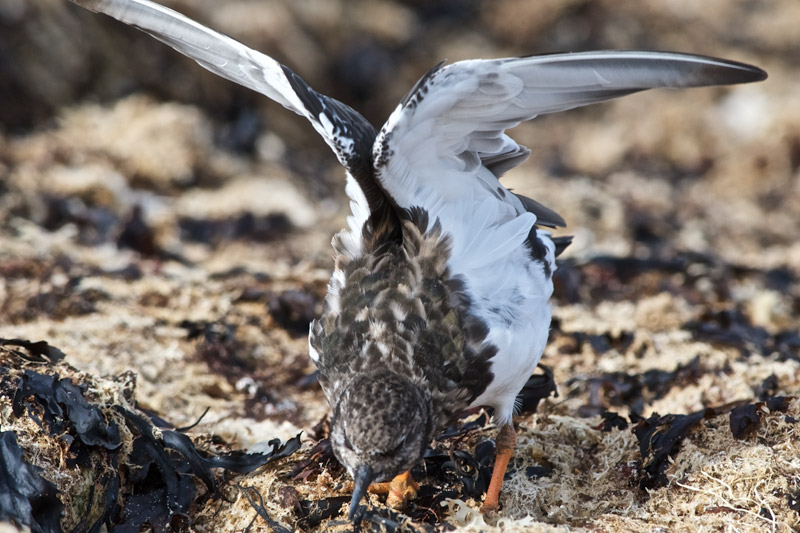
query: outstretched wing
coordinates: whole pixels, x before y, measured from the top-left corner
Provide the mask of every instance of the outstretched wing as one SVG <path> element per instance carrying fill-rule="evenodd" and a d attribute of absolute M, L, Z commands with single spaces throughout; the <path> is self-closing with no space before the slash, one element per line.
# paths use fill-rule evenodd
<path fill-rule="evenodd" d="M 745 64 L 706 57 L 674 53 L 627 51 L 602 51 L 597 52 L 549 55 L 497 60 L 468 60 L 432 70 L 421 80 L 393 113 L 380 131 L 374 147 L 374 162 L 377 180 L 396 204 L 402 208 L 421 207 L 429 211 L 431 222 L 437 219 L 470 242 L 455 243 L 455 253 L 468 253 L 467 248 L 494 250 L 507 236 L 510 247 L 515 238 L 524 238 L 534 223 L 552 226 L 564 225 L 562 218 L 535 202 L 512 194 L 500 185 L 498 177 L 527 158 L 529 151 L 505 134 L 505 130 L 541 114 L 565 110 L 657 87 L 691 87 L 751 82 L 765 79 L 763 70 Z M 509 227 L 493 235 L 482 230 L 504 224 Z M 478 248 L 475 235 L 486 235 L 484 248 Z"/>
<path fill-rule="evenodd" d="M 103 13 L 143 31 L 191 58 L 213 73 L 265 95 L 298 114 L 307 118 L 322 136 L 357 182 L 366 201 L 372 214 L 386 207 L 385 196 L 373 179 L 371 153 L 376 131 L 363 116 L 348 106 L 313 90 L 298 76 L 288 68 L 266 55 L 254 50 L 231 38 L 214 31 L 172 10 L 147 0 L 70 0 L 92 11 Z"/>

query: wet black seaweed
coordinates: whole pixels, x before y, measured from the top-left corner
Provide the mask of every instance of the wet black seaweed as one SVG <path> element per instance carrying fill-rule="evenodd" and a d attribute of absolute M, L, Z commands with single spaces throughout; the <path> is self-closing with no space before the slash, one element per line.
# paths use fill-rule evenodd
<path fill-rule="evenodd" d="M 40 374 L 27 368 L 20 379 L 13 400 L 13 412 L 16 417 L 20 417 L 27 410 L 29 416 L 41 427 L 46 424 L 50 436 L 61 435 L 67 431 L 74 432 L 86 446 L 101 446 L 109 450 L 113 450 L 119 447 L 121 442 L 119 428 L 115 422 L 107 420 L 105 414 L 98 406 L 89 404 L 84 396 L 85 390 L 75 385 L 70 378 L 59 379 L 57 375 Z"/>
<path fill-rule="evenodd" d="M 268 453 L 247 454 L 240 452 L 215 455 L 200 454 L 188 436 L 176 431 L 161 429 L 157 439 L 150 421 L 115 405 L 117 409 L 140 435 L 134 441 L 134 452 L 138 460 L 130 462 L 140 468 L 138 475 L 133 477 L 134 507 L 137 514 L 129 514 L 126 503 L 126 520 L 133 528 L 149 524 L 155 528 L 168 526 L 164 520 L 176 516 L 188 517 L 188 509 L 198 496 L 193 477 L 199 477 L 214 497 L 218 495 L 217 484 L 210 468 L 220 468 L 239 473 L 248 473 L 270 462 L 293 454 L 300 446 L 300 434 L 283 444 L 277 439 L 271 440 L 272 450 Z"/>
<path fill-rule="evenodd" d="M 404 513 L 418 523 L 439 524 L 446 514 L 446 507 L 442 506 L 443 502 L 449 499 L 481 498 L 488 487 L 494 461 L 494 443 L 490 440 L 485 440 L 476 444 L 473 451 L 453 447 L 449 451 L 437 446 L 431 447 L 425 452 L 423 464 L 412 470 L 413 478 L 420 480 L 421 487 L 415 500 L 410 501 Z"/>
<path fill-rule="evenodd" d="M 710 369 L 703 365 L 699 356 L 684 364 L 678 364 L 673 371 L 651 369 L 639 374 L 630 374 L 623 372 L 604 373 L 598 376 L 584 377 L 580 376 L 571 379 L 565 384 L 571 388 L 569 396 L 584 394 L 588 396 L 587 403 L 578 408 L 578 415 L 585 417 L 603 415 L 610 406 L 627 406 L 632 412 L 639 413 L 643 412 L 646 406 L 667 395 L 672 388 L 685 386 L 696 382 L 703 374 L 720 371 L 716 369 Z"/>
<path fill-rule="evenodd" d="M 363 523 L 370 524 L 369 515 L 378 521 L 367 527 L 387 526 L 389 531 L 419 531 L 433 525 L 444 526 L 441 522 L 447 514 L 447 508 L 441 504 L 449 499 L 481 498 L 487 489 L 490 480 L 495 457 L 495 446 L 492 440 L 483 440 L 477 443 L 473 451 L 461 448 L 459 444 L 471 434 L 484 428 L 490 418 L 485 411 L 477 418 L 455 425 L 436 437 L 434 444 L 426 450 L 422 463 L 412 470 L 412 477 L 421 484 L 416 498 L 408 502 L 402 514 L 393 512 L 390 516 L 383 514 L 383 508 L 365 516 Z M 344 471 L 334 455 L 328 438 L 329 426 L 324 418 L 312 431 L 312 439 L 318 442 L 310 450 L 303 452 L 304 456 L 285 477 L 294 481 L 310 482 L 324 470 L 336 475 Z M 341 506 L 349 503 L 349 498 L 330 498 L 317 501 L 293 501 L 284 505 L 294 509 L 298 519 L 297 528 L 315 527 L 323 521 L 337 514 Z"/>
<path fill-rule="evenodd" d="M 491 418 L 489 412 L 483 411 L 478 417 L 470 421 L 465 421 L 470 415 L 466 417 L 462 417 L 454 424 L 444 429 L 435 439 L 439 441 L 461 436 L 473 431 L 479 430 L 488 425 Z"/>
<path fill-rule="evenodd" d="M 558 397 L 558 392 L 552 369 L 544 365 L 539 364 L 538 368 L 544 373 L 532 375 L 523 387 L 517 397 L 517 414 L 522 415 L 529 415 L 537 412 L 538 405 L 542 400 L 551 396 Z"/>
<path fill-rule="evenodd" d="M 745 405 L 737 406 L 731 409 L 729 417 L 731 433 L 736 439 L 743 439 L 749 437 L 755 433 L 761 425 L 764 415 L 769 412 L 784 412 L 788 409 L 789 404 L 793 397 L 783 396 L 779 396 L 766 399 L 762 401 Z"/>
<path fill-rule="evenodd" d="M 297 461 L 294 468 L 287 474 L 287 478 L 306 481 L 319 475 L 323 470 L 327 470 L 333 474 L 341 473 L 344 470 L 334 455 L 330 441 L 327 437 L 318 441 L 306 454 L 305 458 Z"/>
<path fill-rule="evenodd" d="M 317 317 L 317 297 L 310 292 L 299 290 L 287 290 L 270 298 L 268 305 L 269 314 L 277 323 L 295 337 L 299 337 L 308 334 L 310 322 Z"/>
<path fill-rule="evenodd" d="M 19 339 L 0 339 L 0 346 L 9 352 L 29 362 L 54 364 L 60 362 L 65 358 L 65 354 L 59 349 L 50 345 L 45 341 L 31 341 Z M 22 348 L 25 352 L 12 348 L 14 347 Z"/>
<path fill-rule="evenodd" d="M 256 519 L 260 517 L 264 520 L 275 533 L 291 533 L 291 529 L 271 518 L 267 512 L 264 505 L 263 496 L 254 487 L 246 487 L 242 485 L 236 485 L 248 501 L 251 506 L 256 512 L 256 514 L 245 529 L 245 533 L 249 532 Z"/>
<path fill-rule="evenodd" d="M 203 461 L 208 467 L 215 468 L 221 468 L 228 471 L 244 474 L 251 472 L 270 462 L 290 456 L 300 449 L 301 445 L 301 434 L 299 434 L 282 444 L 279 438 L 271 439 L 268 443 L 272 449 L 266 453 L 247 453 L 239 450 L 211 455 L 206 457 L 201 457 Z"/>
<path fill-rule="evenodd" d="M 624 430 L 628 428 L 628 421 L 617 413 L 608 411 L 604 411 L 600 413 L 600 415 L 604 421 L 595 428 L 605 432 L 615 429 Z"/>
<path fill-rule="evenodd" d="M 634 334 L 630 331 L 622 331 L 617 334 L 613 334 L 609 332 L 601 334 L 592 334 L 575 331 L 566 332 L 562 330 L 560 320 L 554 318 L 551 323 L 549 342 L 558 337 L 565 337 L 569 339 L 569 343 L 562 347 L 562 351 L 567 351 L 572 353 L 581 351 L 584 345 L 589 345 L 595 354 L 601 355 L 613 349 L 621 353 L 625 353 L 632 344 L 634 339 Z"/>
<path fill-rule="evenodd" d="M 793 511 L 800 515 L 800 490 L 794 493 L 790 493 L 786 495 L 789 507 Z"/>
<path fill-rule="evenodd" d="M 349 505 L 350 501 L 350 496 L 339 496 L 316 500 L 303 500 L 299 502 L 301 519 L 296 524 L 298 528 L 305 530 L 313 529 L 318 526 L 325 520 L 332 518 L 338 514 L 343 506 Z"/>
<path fill-rule="evenodd" d="M 679 452 L 682 441 L 687 438 L 695 426 L 703 420 L 729 412 L 731 434 L 736 438 L 743 439 L 753 435 L 761 425 L 764 415 L 768 412 L 785 412 L 794 398 L 790 396 L 775 396 L 763 401 L 749 404 L 729 404 L 715 408 L 707 408 L 688 415 L 669 414 L 661 416 L 656 413 L 646 419 L 640 419 L 632 415 L 630 420 L 635 424 L 632 430 L 638 441 L 644 473 L 639 482 L 640 489 L 652 489 L 666 485 L 667 481 L 664 473 L 669 464 L 669 458 L 674 456 Z"/>
<path fill-rule="evenodd" d="M 447 531 L 455 528 L 446 524 L 434 525 L 416 520 L 410 516 L 387 508 L 374 508 L 361 506 L 360 511 L 360 515 L 357 520 L 356 531 L 363 531 L 393 533 L 430 533 L 438 530 Z"/>
<path fill-rule="evenodd" d="M 17 358 L 4 368 L 2 393 L 12 398 L 12 411 L 15 417 L 27 416 L 41 428 L 42 432 L 67 444 L 66 466 L 96 471 L 85 510 L 73 531 L 99 532 L 104 527 L 124 532 L 137 532 L 146 525 L 158 532 L 179 529 L 191 524 L 189 508 L 201 498 L 219 498 L 219 483 L 211 469 L 219 468 L 224 471 L 246 474 L 272 461 L 292 455 L 300 448 L 300 434 L 284 443 L 277 439 L 270 440 L 271 450 L 267 453 L 245 453 L 241 451 L 214 454 L 199 451 L 188 436 L 179 431 L 165 428 L 170 424 L 156 416 L 141 416 L 119 405 L 103 406 L 88 400 L 87 385 L 77 385 L 71 378 L 59 378 L 58 374 L 40 373 L 24 366 L 63 359 L 63 352 L 42 341 L 34 342 L 17 339 L 5 339 L 0 346 Z M 37 482 L 38 470 L 25 465 L 13 434 L 6 432 L 0 439 L 0 514 L 5 509 L 17 509 L 17 515 L 7 517 L 38 531 L 61 531 L 58 521 L 63 508 L 55 488 L 43 480 Z M 129 453 L 121 464 L 122 442 L 119 424 L 123 424 L 133 436 Z M 11 378 L 10 369 L 22 366 L 24 370 L 18 378 Z M 208 490 L 204 493 L 198 493 L 198 478 Z M 51 501 L 52 505 L 42 507 L 41 503 Z M 36 493 L 26 492 L 32 486 Z"/>
<path fill-rule="evenodd" d="M 63 510 L 63 504 L 58 499 L 56 486 L 41 476 L 42 469 L 30 464 L 25 460 L 22 449 L 18 445 L 16 435 L 11 431 L 0 432 L 0 521 L 11 521 L 20 526 L 27 526 L 35 533 L 47 533 L 61 531 L 60 520 Z"/>
<path fill-rule="evenodd" d="M 797 275 L 791 267 L 761 269 L 728 262 L 713 253 L 666 249 L 660 250 L 651 248 L 646 257 L 633 257 L 597 256 L 581 262 L 570 259 L 561 260 L 553 278 L 555 300 L 566 303 L 594 303 L 604 301 L 638 300 L 647 295 L 668 292 L 694 303 L 717 303 L 730 301 L 732 282 L 748 277 L 764 288 L 784 293 L 791 292 L 797 281 Z M 795 344 L 795 353 L 800 353 L 800 344 Z M 795 294 L 795 303 L 800 300 Z"/>
<path fill-rule="evenodd" d="M 763 348 L 770 338 L 769 333 L 762 327 L 754 326 L 746 315 L 740 309 L 726 309 L 719 311 L 709 311 L 702 314 L 699 319 L 688 322 L 682 327 L 691 332 L 695 339 L 704 341 L 719 345 L 731 346 L 739 349 L 745 355 L 750 351 L 763 352 Z"/>
<path fill-rule="evenodd" d="M 763 356 L 776 356 L 780 360 L 800 360 L 800 332 L 793 330 L 786 330 L 771 334 L 763 327 L 754 325 L 748 316 L 740 308 L 729 308 L 721 310 L 704 312 L 697 320 L 688 321 L 682 328 L 692 333 L 694 339 L 717 345 L 737 348 L 744 358 L 753 353 Z"/>
<path fill-rule="evenodd" d="M 644 472 L 640 482 L 640 489 L 651 489 L 667 485 L 665 470 L 670 465 L 669 458 L 674 456 L 679 452 L 682 442 L 699 422 L 716 414 L 713 409 L 708 408 L 688 415 L 678 415 L 672 414 L 661 416 L 656 413 L 649 417 L 638 422 L 633 428 L 633 432 L 638 441 Z"/>

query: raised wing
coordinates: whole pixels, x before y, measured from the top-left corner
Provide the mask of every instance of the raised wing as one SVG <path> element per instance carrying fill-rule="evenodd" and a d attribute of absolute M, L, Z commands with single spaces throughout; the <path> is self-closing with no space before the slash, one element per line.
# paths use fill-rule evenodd
<path fill-rule="evenodd" d="M 494 208 L 494 214 L 487 212 L 487 224 L 499 224 L 521 213 L 530 212 L 537 216 L 537 224 L 553 226 L 564 225 L 561 218 L 534 201 L 513 195 L 501 186 L 497 178 L 526 159 L 530 152 L 505 134 L 505 130 L 541 114 L 561 111 L 657 87 L 692 87 L 750 82 L 764 79 L 767 73 L 750 65 L 707 57 L 674 53 L 629 51 L 603 51 L 597 52 L 549 55 L 497 60 L 470 60 L 431 70 L 415 87 L 391 116 L 380 132 L 374 147 L 374 161 L 378 182 L 399 207 L 423 207 L 431 213 L 431 218 L 452 218 L 446 223 L 458 225 L 460 215 L 471 221 L 476 210 L 489 196 L 506 205 Z M 455 208 L 458 203 L 466 203 L 467 207 Z M 467 234 L 481 229 L 474 226 Z"/>
<path fill-rule="evenodd" d="M 268 56 L 252 49 L 233 39 L 212 30 L 172 10 L 147 0 L 70 0 L 92 11 L 103 13 L 143 31 L 191 58 L 213 73 L 265 95 L 298 114 L 305 116 L 322 136 L 357 182 L 372 214 L 388 209 L 384 194 L 373 178 L 371 153 L 376 131 L 363 116 L 348 106 L 316 92 L 291 70 Z"/>

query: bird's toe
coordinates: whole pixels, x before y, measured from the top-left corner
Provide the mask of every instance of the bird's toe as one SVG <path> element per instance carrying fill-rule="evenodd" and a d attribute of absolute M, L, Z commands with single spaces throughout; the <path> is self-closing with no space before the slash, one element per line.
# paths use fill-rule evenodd
<path fill-rule="evenodd" d="M 386 505 L 395 509 L 402 509 L 408 501 L 416 498 L 419 485 L 412 478 L 410 471 L 406 471 L 392 479 L 391 482 L 374 483 L 369 487 L 370 492 L 378 494 L 387 494 Z"/>

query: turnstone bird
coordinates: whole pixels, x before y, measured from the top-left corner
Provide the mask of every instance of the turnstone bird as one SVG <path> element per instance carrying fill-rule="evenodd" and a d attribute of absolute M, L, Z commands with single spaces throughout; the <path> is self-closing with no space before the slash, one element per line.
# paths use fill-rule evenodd
<path fill-rule="evenodd" d="M 418 81 L 378 132 L 353 108 L 316 92 L 286 66 L 173 11 L 145 0 L 72 0 L 85 7 L 106 14 L 151 34 L 215 73 L 265 95 L 306 118 L 331 147 L 347 171 L 346 188 L 352 211 L 347 227 L 334 237 L 335 266 L 321 316 L 310 327 L 309 353 L 319 370 L 319 380 L 332 410 L 331 439 L 335 454 L 355 480 L 349 515 L 353 517 L 369 484 L 393 479 L 382 487 L 399 503 L 417 487 L 407 472 L 420 462 L 431 439 L 465 409 L 475 406 L 492 406 L 499 431 L 496 462 L 482 510 L 497 510 L 500 487 L 516 440 L 512 420 L 516 396 L 536 366 L 545 347 L 551 318 L 549 301 L 556 255 L 570 242 L 543 229 L 565 226 L 563 218 L 534 200 L 515 194 L 501 184 L 499 177 L 528 158 L 529 150 L 506 135 L 505 130 L 540 114 L 560 111 L 656 87 L 691 87 L 752 82 L 766 78 L 764 71 L 746 64 L 695 55 L 642 51 L 605 51 L 487 60 L 472 60 L 434 67 Z"/>

